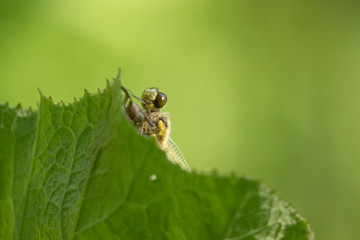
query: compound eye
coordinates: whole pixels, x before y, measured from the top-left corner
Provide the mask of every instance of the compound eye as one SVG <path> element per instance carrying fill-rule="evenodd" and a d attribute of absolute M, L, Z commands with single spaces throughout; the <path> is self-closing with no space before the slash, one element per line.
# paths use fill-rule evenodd
<path fill-rule="evenodd" d="M 155 100 L 154 104 L 156 108 L 161 108 L 165 106 L 167 102 L 167 97 L 164 93 L 160 92 L 159 91 Z"/>

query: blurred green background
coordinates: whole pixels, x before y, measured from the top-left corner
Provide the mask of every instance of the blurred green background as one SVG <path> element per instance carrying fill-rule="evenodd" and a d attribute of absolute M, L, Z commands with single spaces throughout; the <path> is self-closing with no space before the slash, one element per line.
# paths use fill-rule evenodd
<path fill-rule="evenodd" d="M 223 173 L 233 171 L 264 180 L 267 185 L 278 190 L 279 195 L 292 202 L 311 223 L 317 239 L 356 239 L 360 217 L 360 160 L 360 13 L 360 3 L 356 1 L 266 1 L 240 0 L 218 1 L 193 0 L 171 1 L 159 0 L 105 1 L 65 0 L 58 1 L 28 0 L 7 1 L 1 0 L 0 7 L 0 101 L 9 101 L 12 106 L 20 102 L 26 107 L 35 107 L 40 98 L 36 88 L 40 88 L 45 95 L 50 95 L 57 101 L 71 102 L 74 97 L 81 97 L 84 87 L 93 92 L 105 86 L 105 79 L 115 77 L 118 67 L 122 67 L 122 83 L 139 96 L 145 87 L 156 86 L 167 93 L 169 101 L 165 110 L 171 112 L 173 138 L 179 145 L 193 168 L 207 171 L 216 168 Z"/>

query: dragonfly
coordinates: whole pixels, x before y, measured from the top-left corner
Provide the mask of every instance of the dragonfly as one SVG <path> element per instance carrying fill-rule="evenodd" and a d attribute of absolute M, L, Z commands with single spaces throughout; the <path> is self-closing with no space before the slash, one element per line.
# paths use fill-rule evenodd
<path fill-rule="evenodd" d="M 166 154 L 169 161 L 180 166 L 184 170 L 191 173 L 191 169 L 181 151 L 174 141 L 170 137 L 171 125 L 169 115 L 166 113 L 161 112 L 161 110 L 167 103 L 167 97 L 164 92 L 160 92 L 156 87 L 145 89 L 140 99 L 131 92 L 132 91 L 121 86 L 122 91 L 126 94 L 123 103 L 123 107 L 128 119 L 138 130 L 142 134 L 154 137 L 160 149 L 162 149 Z M 132 97 L 138 100 L 141 104 L 142 108 L 132 100 Z"/>

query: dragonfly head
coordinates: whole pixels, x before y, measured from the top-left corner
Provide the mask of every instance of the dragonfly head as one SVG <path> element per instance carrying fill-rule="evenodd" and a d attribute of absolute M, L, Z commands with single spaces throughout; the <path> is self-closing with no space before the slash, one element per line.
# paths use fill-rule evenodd
<path fill-rule="evenodd" d="M 159 92 L 157 88 L 149 88 L 145 89 L 142 95 L 142 99 L 147 105 L 150 109 L 152 111 L 158 111 L 166 105 L 167 101 L 167 97 L 163 92 Z M 143 106 L 144 108 L 146 107 L 144 106 Z"/>

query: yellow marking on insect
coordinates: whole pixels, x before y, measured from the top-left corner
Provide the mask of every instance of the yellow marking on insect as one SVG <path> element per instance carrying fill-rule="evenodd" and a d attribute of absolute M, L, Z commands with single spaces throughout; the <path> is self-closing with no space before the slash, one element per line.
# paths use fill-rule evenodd
<path fill-rule="evenodd" d="M 152 103 L 148 104 L 148 105 L 150 109 L 150 110 L 154 110 L 155 109 L 155 105 Z"/>
<path fill-rule="evenodd" d="M 167 129 L 166 128 L 164 122 L 161 120 L 159 120 L 158 125 L 159 129 L 159 133 L 158 134 L 160 138 L 163 138 L 166 134 Z"/>

